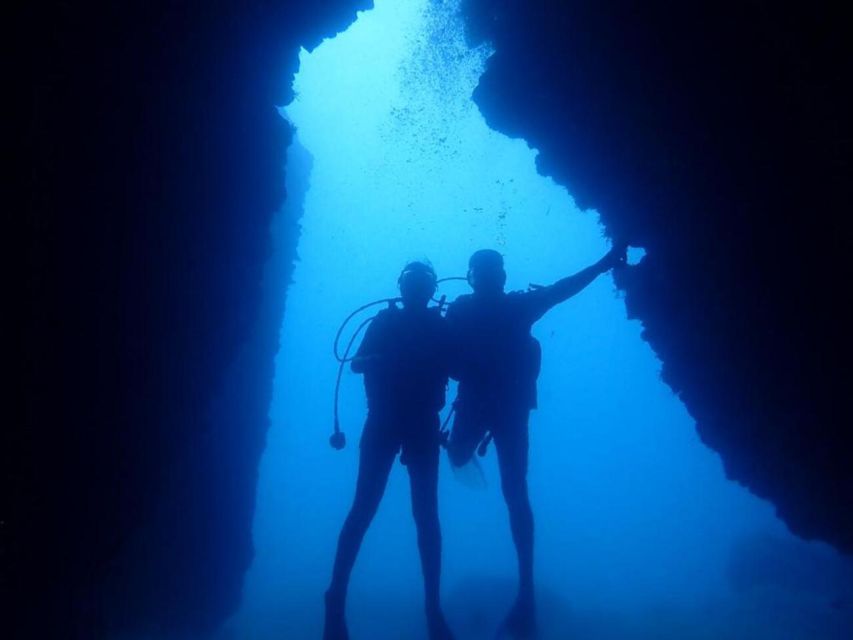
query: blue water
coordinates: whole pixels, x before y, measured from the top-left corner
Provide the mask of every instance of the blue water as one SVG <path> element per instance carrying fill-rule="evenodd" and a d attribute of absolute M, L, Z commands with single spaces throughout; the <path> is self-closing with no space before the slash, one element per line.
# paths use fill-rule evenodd
<path fill-rule="evenodd" d="M 397 275 L 407 260 L 429 258 L 440 276 L 464 275 L 467 258 L 476 248 L 495 248 L 504 253 L 511 289 L 552 282 L 593 262 L 609 248 L 595 211 L 580 211 L 565 188 L 536 173 L 536 150 L 489 129 L 470 97 L 491 52 L 467 48 L 452 4 L 415 0 L 380 0 L 346 32 L 301 55 L 296 100 L 282 111 L 298 129 L 298 142 L 314 157 L 293 283 L 289 286 L 271 409 L 272 424 L 259 474 L 254 537 L 256 557 L 246 580 L 243 606 L 223 632 L 233 638 L 319 638 L 322 624 L 322 594 L 328 581 L 337 536 L 354 491 L 358 439 L 366 410 L 360 377 L 345 373 L 340 412 L 350 445 L 340 453 L 329 448 L 335 366 L 330 344 L 339 322 L 354 306 L 395 293 Z M 780 565 L 837 561 L 825 546 L 797 541 L 774 515 L 773 507 L 727 479 L 719 457 L 699 441 L 691 416 L 659 377 L 660 363 L 641 337 L 641 324 L 630 320 L 609 276 L 604 276 L 575 298 L 551 311 L 534 329 L 543 349 L 539 408 L 531 417 L 530 489 L 536 521 L 536 565 L 542 638 L 836 638 L 851 627 L 851 595 L 832 583 L 769 580 L 736 589 L 729 578 L 733 545 L 760 533 L 786 549 Z M 491 637 L 514 594 L 515 560 L 493 452 L 482 462 L 487 485 L 478 489 L 460 481 L 442 459 L 440 494 L 444 547 L 443 595 L 448 619 L 461 640 Z M 425 638 L 420 572 L 404 468 L 395 465 L 384 501 L 364 543 L 351 583 L 348 616 L 352 638 Z M 465 283 L 450 283 L 441 291 L 451 298 L 466 291 Z"/>

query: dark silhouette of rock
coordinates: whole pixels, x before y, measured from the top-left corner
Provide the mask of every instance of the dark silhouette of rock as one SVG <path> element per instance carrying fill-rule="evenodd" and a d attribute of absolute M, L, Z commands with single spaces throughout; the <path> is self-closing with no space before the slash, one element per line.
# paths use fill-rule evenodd
<path fill-rule="evenodd" d="M 251 555 L 250 529 L 257 467 L 265 436 L 269 388 L 281 307 L 265 297 L 266 287 L 283 289 L 296 240 L 293 222 L 271 283 L 262 280 L 270 248 L 270 219 L 284 197 L 284 152 L 292 133 L 272 107 L 289 101 L 298 52 L 345 27 L 370 0 L 256 1 L 222 3 L 30 3 L 16 12 L 11 82 L 21 109 L 11 121 L 13 142 L 23 150 L 10 179 L 21 192 L 21 207 L 6 207 L 15 254 L 7 277 L 22 289 L 8 313 L 15 323 L 13 417 L 2 429 L 6 499 L 0 523 L 3 590 L 15 595 L 3 628 L 10 637 L 99 637 L 116 630 L 197 631 L 213 627 L 234 609 Z M 795 532 L 853 550 L 850 382 L 849 236 L 844 231 L 850 176 L 850 45 L 845 22 L 831 4 L 715 3 L 505 1 L 465 0 L 473 39 L 489 38 L 497 48 L 475 97 L 492 125 L 541 149 L 540 169 L 565 184 L 582 205 L 598 207 L 610 234 L 647 248 L 646 260 L 620 275 L 630 313 L 644 322 L 645 335 L 664 363 L 663 375 L 696 418 L 702 439 L 722 454 L 729 475 L 772 501 Z"/>
<path fill-rule="evenodd" d="M 840 555 L 832 549 L 807 545 L 795 539 L 787 540 L 768 534 L 757 533 L 737 540 L 733 545 L 730 553 L 727 573 L 731 586 L 739 592 L 768 587 L 795 592 L 805 592 L 822 597 L 828 605 L 853 606 L 853 559 Z"/>
<path fill-rule="evenodd" d="M 292 131 L 274 107 L 289 102 L 300 46 L 312 47 L 350 24 L 369 1 L 326 0 L 308 3 L 229 2 L 225 3 L 126 2 L 85 4 L 33 3 L 22 10 L 17 74 L 25 75 L 23 112 L 14 132 L 26 151 L 21 180 L 26 214 L 15 218 L 12 234 L 23 254 L 12 272 L 26 289 L 19 306 L 21 365 L 17 368 L 22 416 L 4 435 L 6 487 L 11 497 L 2 512 L 3 587 L 15 593 L 14 616 L 3 623 L 13 637 L 95 637 L 123 629 L 199 631 L 214 626 L 238 606 L 243 575 L 252 557 L 251 524 L 258 463 L 264 443 L 273 369 L 285 289 L 296 243 L 295 220 L 287 220 L 286 242 L 262 281 L 271 249 L 270 221 L 284 198 L 284 161 Z"/>
<path fill-rule="evenodd" d="M 845 299 L 849 290 L 851 236 L 845 232 L 851 175 L 851 39 L 839 6 L 832 3 L 711 3 L 463 0 L 472 41 L 490 40 L 495 50 L 474 97 L 491 126 L 539 148 L 539 170 L 566 185 L 581 206 L 598 208 L 609 235 L 646 248 L 647 258 L 618 276 L 630 316 L 642 320 L 645 337 L 663 362 L 662 377 L 688 406 L 704 442 L 721 454 L 728 475 L 775 504 L 781 516 L 801 537 L 826 539 L 847 552 L 853 551 L 853 457 L 850 402 L 853 308 Z"/>

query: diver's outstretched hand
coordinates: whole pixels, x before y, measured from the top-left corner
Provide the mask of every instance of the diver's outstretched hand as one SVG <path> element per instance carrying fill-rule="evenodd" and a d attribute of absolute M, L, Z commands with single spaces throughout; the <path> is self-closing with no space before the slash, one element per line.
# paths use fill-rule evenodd
<path fill-rule="evenodd" d="M 627 262 L 627 255 L 628 243 L 620 242 L 614 244 L 610 250 L 600 262 L 603 271 L 624 266 Z"/>

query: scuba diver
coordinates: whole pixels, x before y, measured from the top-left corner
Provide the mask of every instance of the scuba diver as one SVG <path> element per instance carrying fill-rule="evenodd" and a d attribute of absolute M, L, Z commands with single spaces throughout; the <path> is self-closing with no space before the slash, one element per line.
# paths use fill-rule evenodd
<path fill-rule="evenodd" d="M 431 266 L 422 262 L 412 262 L 406 265 L 398 279 L 402 308 L 393 301 L 372 320 L 351 364 L 352 371 L 363 374 L 368 404 L 368 414 L 361 438 L 358 477 L 353 503 L 340 533 L 331 582 L 325 596 L 324 640 L 340 640 L 348 638 L 345 620 L 345 602 L 348 583 L 363 538 L 379 506 L 394 459 L 399 451 L 409 474 L 412 505 L 425 588 L 425 606 L 430 640 L 453 640 L 440 606 L 441 539 L 437 494 L 440 436 L 439 410 L 444 406 L 450 345 L 445 322 L 440 307 L 427 307 L 436 290 L 436 275 Z M 340 448 L 344 445 L 333 437 L 332 446 Z"/>
<path fill-rule="evenodd" d="M 549 309 L 577 294 L 608 270 L 625 263 L 627 246 L 616 246 L 595 264 L 550 286 L 531 287 L 531 291 L 504 293 L 506 276 L 502 255 L 495 250 L 478 250 L 469 259 L 468 281 L 474 292 L 460 296 L 448 307 L 446 317 L 456 347 L 453 377 L 459 380 L 454 422 L 447 446 L 451 463 L 458 468 L 471 460 L 475 450 L 484 455 L 488 443 L 493 439 L 497 450 L 503 496 L 508 508 L 512 536 L 518 554 L 519 588 L 517 599 L 502 626 L 502 631 L 520 639 L 534 637 L 536 633 L 533 575 L 534 526 L 527 485 L 529 412 L 537 405 L 536 384 L 541 360 L 539 344 L 531 334 L 531 328 Z"/>

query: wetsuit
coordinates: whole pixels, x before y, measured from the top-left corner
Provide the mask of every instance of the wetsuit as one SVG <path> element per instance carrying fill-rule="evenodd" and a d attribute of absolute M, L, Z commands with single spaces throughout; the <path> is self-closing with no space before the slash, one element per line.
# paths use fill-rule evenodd
<path fill-rule="evenodd" d="M 409 473 L 412 504 L 424 577 L 427 614 L 439 614 L 439 593 L 441 542 L 438 514 L 437 491 L 439 452 L 439 412 L 445 402 L 449 342 L 445 321 L 436 310 L 424 309 L 390 308 L 380 312 L 369 327 L 353 362 L 353 369 L 363 373 L 368 403 L 368 415 L 361 439 L 358 479 L 354 501 L 340 535 L 331 585 L 327 595 L 328 612 L 338 616 L 343 608 L 347 585 L 362 539 L 380 503 L 394 459 L 399 451 Z"/>
<path fill-rule="evenodd" d="M 536 406 L 536 383 L 541 361 L 539 343 L 531 336 L 531 327 L 547 310 L 563 299 L 561 290 L 547 287 L 527 292 L 462 295 L 449 306 L 447 319 L 454 342 L 454 377 L 459 379 L 456 413 L 448 448 L 452 463 L 460 465 L 468 461 L 488 430 L 492 432 L 498 455 L 502 490 L 508 508 L 513 538 L 518 552 L 520 583 L 520 606 L 533 609 L 533 516 L 529 501 L 527 482 L 528 454 L 528 419 L 530 410 Z"/>
<path fill-rule="evenodd" d="M 539 345 L 531 335 L 531 328 L 550 308 L 576 295 L 603 273 L 614 267 L 625 263 L 627 246 L 620 243 L 594 264 L 547 287 L 537 287 L 527 292 L 504 294 L 503 287 L 506 276 L 501 255 L 491 249 L 474 252 L 469 262 L 469 280 L 474 290 L 473 294 L 460 296 L 448 309 L 447 318 L 454 346 L 453 376 L 459 380 L 456 415 L 448 446 L 451 461 L 458 466 L 469 460 L 488 429 L 492 432 L 498 455 L 502 489 L 509 513 L 512 533 L 518 556 L 519 572 L 519 595 L 503 625 L 503 629 L 518 637 L 532 637 L 536 631 L 534 608 L 533 559 L 534 526 L 527 485 L 529 411 L 536 406 L 536 382 L 541 362 Z"/>
<path fill-rule="evenodd" d="M 471 456 L 487 430 L 491 430 L 500 453 L 501 444 L 511 440 L 520 447 L 525 456 L 518 462 L 526 468 L 527 422 L 529 411 L 537 405 L 536 383 L 541 361 L 539 344 L 531 335 L 531 327 L 556 302 L 548 287 L 527 292 L 501 293 L 489 296 L 474 294 L 460 296 L 448 309 L 447 318 L 455 343 L 454 377 L 459 379 L 456 413 L 451 441 L 451 454 L 455 462 L 463 463 Z"/>

